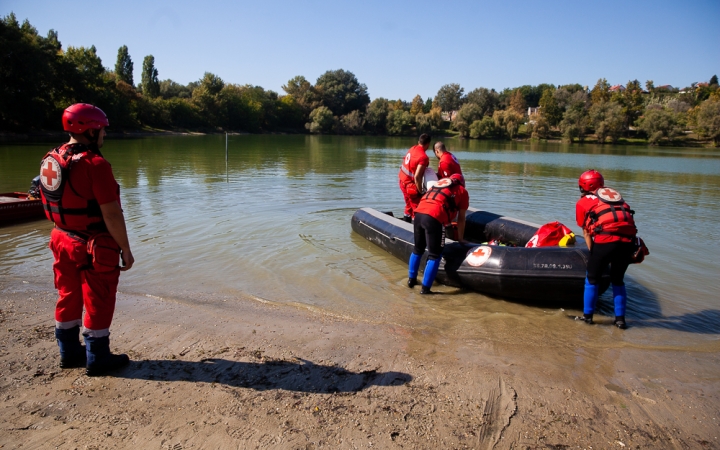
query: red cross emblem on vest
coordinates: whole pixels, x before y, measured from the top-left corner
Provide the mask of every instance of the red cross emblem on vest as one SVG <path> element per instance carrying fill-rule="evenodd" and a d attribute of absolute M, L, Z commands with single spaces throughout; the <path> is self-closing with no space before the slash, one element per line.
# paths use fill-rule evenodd
<path fill-rule="evenodd" d="M 60 186 L 62 179 L 62 175 L 59 164 L 53 157 L 46 157 L 41 164 L 41 182 L 46 189 L 50 191 L 55 191 Z"/>
<path fill-rule="evenodd" d="M 619 202 L 623 200 L 621 194 L 617 191 L 611 188 L 602 188 L 597 190 L 597 196 L 602 200 L 609 202 Z"/>
<path fill-rule="evenodd" d="M 490 257 L 492 253 L 492 248 L 488 246 L 480 246 L 470 251 L 466 257 L 466 260 L 469 265 L 474 267 L 478 267 L 484 264 Z"/>

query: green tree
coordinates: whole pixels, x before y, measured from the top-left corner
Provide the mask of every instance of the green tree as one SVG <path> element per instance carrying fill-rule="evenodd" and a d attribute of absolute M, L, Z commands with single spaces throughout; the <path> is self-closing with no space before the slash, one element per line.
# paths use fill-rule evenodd
<path fill-rule="evenodd" d="M 169 79 L 160 82 L 160 94 L 164 99 L 177 98 L 181 98 L 188 99 L 192 97 L 192 93 L 194 89 L 194 85 L 190 84 L 186 86 Z"/>
<path fill-rule="evenodd" d="M 442 125 L 443 121 L 441 112 L 439 108 L 433 108 L 427 113 L 420 113 L 416 115 L 415 120 L 418 133 L 423 133 L 434 132 L 438 130 Z"/>
<path fill-rule="evenodd" d="M 499 95 L 494 89 L 490 90 L 486 88 L 480 87 L 467 94 L 467 103 L 471 103 L 476 105 L 480 108 L 481 116 L 492 116 L 492 115 L 499 104 Z"/>
<path fill-rule="evenodd" d="M 466 103 L 459 110 L 452 124 L 453 128 L 458 131 L 461 137 L 468 137 L 469 135 L 470 126 L 474 121 L 479 120 L 483 117 L 481 108 L 473 103 Z"/>
<path fill-rule="evenodd" d="M 310 114 L 310 122 L 304 126 L 312 133 L 330 133 L 335 123 L 335 118 L 331 110 L 325 106 L 320 106 L 312 111 Z"/>
<path fill-rule="evenodd" d="M 356 135 L 361 134 L 365 123 L 365 119 L 361 115 L 359 110 L 355 110 L 340 118 L 340 123 L 342 127 L 343 132 L 347 134 Z"/>
<path fill-rule="evenodd" d="M 406 132 L 409 128 L 412 122 L 412 117 L 408 111 L 400 110 L 395 110 L 388 113 L 387 120 L 387 130 L 390 135 L 400 135 Z"/>
<path fill-rule="evenodd" d="M 655 90 L 654 84 L 653 80 L 647 80 L 645 84 L 646 90 L 651 93 Z"/>
<path fill-rule="evenodd" d="M 563 135 L 563 137 L 566 141 L 571 142 L 575 139 L 581 140 L 580 142 L 584 141 L 587 131 L 589 120 L 584 105 L 577 104 L 575 107 L 571 107 L 567 109 L 562 120 L 559 125 L 559 128 Z"/>
<path fill-rule="evenodd" d="M 546 117 L 541 115 L 532 123 L 528 123 L 528 131 L 531 135 L 532 138 L 541 139 L 547 139 L 550 133 L 550 126 L 549 122 Z"/>
<path fill-rule="evenodd" d="M 282 86 L 282 88 L 285 92 L 293 97 L 305 114 L 309 115 L 309 113 L 320 105 L 320 97 L 314 86 L 302 76 L 297 76 L 289 80 L 287 84 Z"/>
<path fill-rule="evenodd" d="M 489 116 L 484 116 L 481 120 L 477 120 L 472 123 L 469 131 L 470 137 L 475 139 L 482 138 L 490 138 L 496 135 L 496 131 L 495 124 L 493 118 Z"/>
<path fill-rule="evenodd" d="M 368 105 L 366 115 L 366 127 L 372 132 L 380 134 L 385 133 L 386 131 L 387 116 L 390 110 L 389 100 L 382 98 L 377 98 Z"/>
<path fill-rule="evenodd" d="M 130 57 L 127 46 L 125 44 L 119 48 L 118 52 L 117 59 L 115 66 L 115 72 L 118 80 L 122 81 L 130 85 L 130 86 L 134 86 L 133 75 L 133 63 Z"/>
<path fill-rule="evenodd" d="M 710 86 L 718 86 L 718 79 L 717 75 L 713 75 L 710 80 L 709 83 Z"/>
<path fill-rule="evenodd" d="M 589 114 L 590 120 L 594 128 L 596 137 L 600 143 L 604 143 L 608 137 L 612 143 L 616 143 L 624 129 L 624 115 L 621 107 L 617 102 L 611 101 L 594 103 L 589 110 Z"/>
<path fill-rule="evenodd" d="M 520 89 L 516 89 L 510 98 L 509 109 L 513 110 L 516 113 L 522 116 L 526 116 L 528 107 L 524 97 Z"/>
<path fill-rule="evenodd" d="M 696 121 L 696 131 L 703 137 L 713 140 L 716 146 L 720 145 L 720 101 L 716 100 L 706 100 L 697 108 Z"/>
<path fill-rule="evenodd" d="M 354 110 L 364 110 L 370 102 L 369 96 L 365 85 L 360 83 L 352 72 L 339 69 L 340 70 L 327 71 L 318 78 L 314 89 L 319 93 L 323 105 L 327 107 L 332 111 L 334 115 L 341 116 L 346 114 Z"/>
<path fill-rule="evenodd" d="M 652 145 L 657 145 L 662 138 L 671 139 L 679 134 L 682 131 L 678 125 L 677 116 L 674 112 L 666 108 L 658 108 L 646 109 L 643 116 L 638 122 L 638 127 L 641 131 L 645 132 L 648 137 L 648 142 Z"/>
<path fill-rule="evenodd" d="M 605 78 L 600 78 L 591 91 L 590 95 L 592 103 L 599 103 L 606 102 L 610 100 L 610 93 L 609 89 L 611 87 Z"/>
<path fill-rule="evenodd" d="M 523 115 L 512 109 L 508 109 L 506 110 L 496 110 L 493 115 L 493 119 L 495 127 L 498 130 L 505 133 L 512 140 L 517 134 L 520 124 L 523 119 Z"/>
<path fill-rule="evenodd" d="M 26 20 L 21 27 L 14 13 L 10 14 L 0 20 L 0 129 L 15 131 L 47 127 L 57 128 L 57 120 L 63 108 L 69 105 L 62 104 L 64 85 L 56 76 L 62 61 L 58 55 L 61 47 L 57 39 L 57 34 L 51 29 L 47 38 L 41 37 L 33 26 Z"/>
<path fill-rule="evenodd" d="M 441 87 L 434 98 L 434 104 L 438 105 L 442 111 L 456 111 L 461 107 L 464 101 L 464 89 L 459 84 L 454 83 L 450 84 L 447 84 Z"/>
<path fill-rule="evenodd" d="M 158 79 L 158 72 L 154 65 L 155 61 L 153 55 L 148 55 L 143 59 L 142 81 L 141 88 L 144 95 L 150 98 L 154 98 L 160 96 L 160 87 Z"/>
<path fill-rule="evenodd" d="M 554 89 L 545 89 L 539 102 L 540 110 L 540 116 L 546 121 L 546 125 L 549 127 L 555 126 L 562 120 L 563 112 L 554 96 Z"/>
<path fill-rule="evenodd" d="M 433 102 L 432 98 L 428 97 L 425 102 L 424 106 L 423 107 L 423 113 L 427 114 L 428 113 L 432 110 Z"/>

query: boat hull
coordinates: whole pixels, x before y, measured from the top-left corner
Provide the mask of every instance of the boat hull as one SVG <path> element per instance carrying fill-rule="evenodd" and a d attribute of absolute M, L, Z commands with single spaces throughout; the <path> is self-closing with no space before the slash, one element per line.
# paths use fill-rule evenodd
<path fill-rule="evenodd" d="M 28 194 L 20 192 L 12 192 L 10 193 L 0 193 L 0 226 L 8 224 L 26 221 L 39 220 L 45 218 L 45 216 L 41 200 L 37 199 L 28 199 Z"/>
<path fill-rule="evenodd" d="M 550 302 L 571 303 L 576 306 L 582 304 L 587 262 L 589 253 L 583 241 L 572 247 L 553 247 L 525 248 L 523 244 L 530 239 L 540 226 L 520 220 L 470 208 L 466 217 L 466 238 L 473 242 L 485 242 L 491 239 L 517 243 L 518 247 L 473 244 L 467 245 L 447 239 L 436 281 L 443 284 L 471 289 L 489 296 L 532 302 Z M 414 247 L 413 225 L 371 208 L 364 208 L 357 211 L 352 217 L 352 227 L 354 231 L 398 258 L 407 262 Z M 601 292 L 608 288 L 609 279 L 606 273 L 601 282 Z"/>

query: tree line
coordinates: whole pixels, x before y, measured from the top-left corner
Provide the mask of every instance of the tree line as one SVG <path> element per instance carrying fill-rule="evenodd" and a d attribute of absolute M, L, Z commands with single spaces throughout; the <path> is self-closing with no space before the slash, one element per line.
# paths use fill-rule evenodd
<path fill-rule="evenodd" d="M 21 25 L 12 12 L 0 21 L 0 131 L 19 132 L 57 129 L 61 111 L 71 103 L 82 102 L 95 104 L 106 111 L 115 130 L 162 129 L 203 131 L 290 132 L 400 135 L 452 131 L 465 138 L 513 139 L 519 136 L 542 139 L 561 137 L 568 141 L 582 141 L 591 135 L 600 142 L 616 142 L 623 136 L 646 137 L 651 144 L 676 139 L 692 129 L 699 137 L 720 143 L 720 91 L 717 77 L 682 89 L 658 86 L 648 79 L 643 88 L 638 80 L 631 80 L 624 86 L 612 86 L 602 78 L 591 89 L 577 84 L 557 86 L 551 84 L 529 85 L 497 91 L 481 87 L 467 92 L 458 83 L 441 86 L 434 98 L 423 99 L 419 94 L 410 101 L 377 98 L 371 101 L 365 84 L 360 83 L 353 73 L 342 69 L 325 71 L 313 84 L 303 76 L 296 76 L 283 85 L 284 95 L 257 86 L 228 83 L 209 71 L 199 80 L 185 85 L 166 79 L 161 81 L 154 57 L 144 56 L 140 83 L 133 79 L 134 64 L 126 46 L 119 47 L 114 71 L 104 67 L 94 46 L 62 48 L 57 32 L 50 30 L 44 38 L 26 19 Z"/>

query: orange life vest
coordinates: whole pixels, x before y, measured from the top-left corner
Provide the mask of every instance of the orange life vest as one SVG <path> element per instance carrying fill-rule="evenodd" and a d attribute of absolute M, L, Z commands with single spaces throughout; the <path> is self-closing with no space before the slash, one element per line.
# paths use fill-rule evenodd
<path fill-rule="evenodd" d="M 625 241 L 630 241 L 637 235 L 637 229 L 633 218 L 634 212 L 630 207 L 623 199 L 619 192 L 611 188 L 604 187 L 598 189 L 596 193 L 598 200 L 597 204 L 588 211 L 585 218 L 585 228 L 594 236 L 600 234 L 616 236 L 621 238 Z"/>

